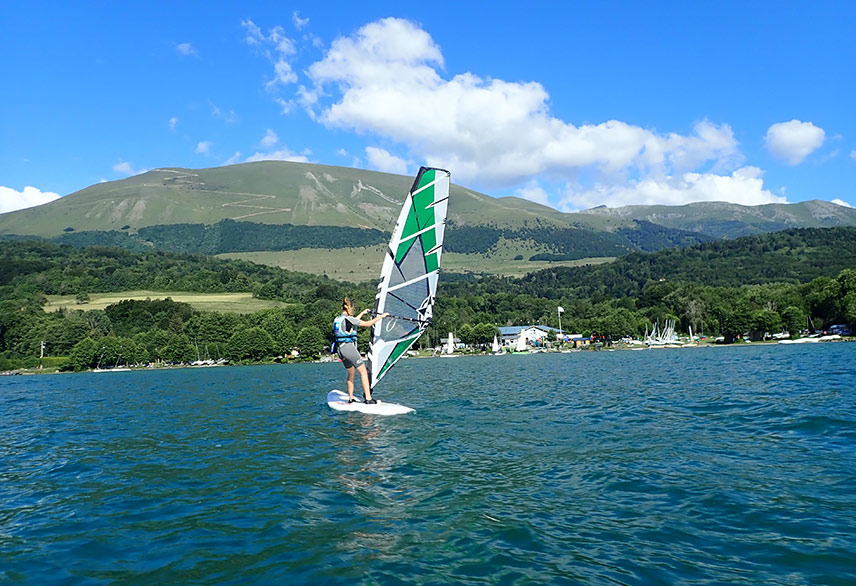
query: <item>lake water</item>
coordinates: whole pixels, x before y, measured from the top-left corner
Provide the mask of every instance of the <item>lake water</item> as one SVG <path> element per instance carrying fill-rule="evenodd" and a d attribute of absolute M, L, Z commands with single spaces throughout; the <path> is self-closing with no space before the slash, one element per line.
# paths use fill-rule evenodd
<path fill-rule="evenodd" d="M 856 343 L 835 344 L 403 360 L 381 385 L 378 396 L 415 407 L 415 414 L 385 418 L 331 411 L 323 401 L 330 388 L 342 388 L 344 370 L 338 363 L 54 375 L 0 378 L 0 584 L 262 584 L 285 583 L 360 584 L 856 584 Z"/>

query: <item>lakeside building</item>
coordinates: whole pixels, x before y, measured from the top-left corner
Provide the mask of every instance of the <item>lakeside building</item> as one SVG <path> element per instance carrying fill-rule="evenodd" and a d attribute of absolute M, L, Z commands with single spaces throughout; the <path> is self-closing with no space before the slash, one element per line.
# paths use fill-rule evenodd
<path fill-rule="evenodd" d="M 547 326 L 533 325 L 528 325 L 524 326 L 507 326 L 498 328 L 502 337 L 502 345 L 515 345 L 521 336 L 525 337 L 527 342 L 538 340 L 550 339 L 553 331 L 558 333 L 558 329 L 551 328 Z"/>
<path fill-rule="evenodd" d="M 591 338 L 584 338 L 582 334 L 560 332 L 558 328 L 540 325 L 528 325 L 524 326 L 514 326 L 498 327 L 502 337 L 501 343 L 505 346 L 515 346 L 522 335 L 525 336 L 526 342 L 531 345 L 540 345 L 547 342 L 562 341 L 566 343 L 571 343 L 574 347 L 579 348 L 589 345 L 591 342 Z"/>

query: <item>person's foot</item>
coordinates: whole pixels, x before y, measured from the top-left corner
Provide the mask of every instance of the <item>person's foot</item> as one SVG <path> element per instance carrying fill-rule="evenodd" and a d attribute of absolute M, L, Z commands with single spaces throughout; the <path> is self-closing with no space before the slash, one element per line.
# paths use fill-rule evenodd
<path fill-rule="evenodd" d="M 352 398 L 349 398 L 348 402 L 349 404 L 357 402 L 356 401 L 356 399 Z"/>
<path fill-rule="evenodd" d="M 377 404 L 377 401 L 374 399 L 367 399 L 363 402 L 366 404 Z"/>

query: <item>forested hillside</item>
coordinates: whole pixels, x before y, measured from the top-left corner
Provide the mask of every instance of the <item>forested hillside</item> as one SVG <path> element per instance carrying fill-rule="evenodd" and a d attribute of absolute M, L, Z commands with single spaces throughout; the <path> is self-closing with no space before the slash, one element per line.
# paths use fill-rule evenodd
<path fill-rule="evenodd" d="M 375 292 L 373 284 L 358 285 L 239 261 L 224 261 L 204 256 L 156 252 L 138 253 L 107 247 L 78 248 L 37 241 L 0 242 L 0 368 L 37 361 L 40 341 L 46 341 L 48 355 L 73 357 L 69 367 L 84 368 L 109 361 L 178 361 L 215 356 L 236 360 L 264 361 L 298 347 L 302 357 L 318 356 L 330 341 L 330 324 L 344 295 L 353 296 L 360 307 L 371 307 Z M 835 323 L 856 323 L 856 228 L 796 230 L 649 254 L 635 252 L 607 265 L 541 271 L 522 278 L 441 279 L 434 324 L 420 343 L 432 346 L 453 330 L 466 343 L 483 343 L 492 338 L 496 326 L 539 323 L 557 327 L 557 306 L 564 306 L 563 327 L 568 332 L 603 335 L 608 339 L 639 335 L 655 323 L 674 318 L 682 329 L 733 339 L 748 333 L 754 336 L 785 330 L 797 333 L 810 319 L 819 329 Z M 257 297 L 288 302 L 286 309 L 268 309 L 247 315 L 201 312 L 173 301 L 126 301 L 103 310 L 42 312 L 45 294 L 81 294 L 136 289 L 215 292 L 250 291 Z"/>
<path fill-rule="evenodd" d="M 309 226 L 286 224 L 267 224 L 223 220 L 213 225 L 197 224 L 179 224 L 159 225 L 144 227 L 133 233 L 119 230 L 107 231 L 69 231 L 61 235 L 43 239 L 50 242 L 80 247 L 93 246 L 113 246 L 136 252 L 156 250 L 171 252 L 213 255 L 235 252 L 297 250 L 303 248 L 340 248 L 356 246 L 369 246 L 385 243 L 389 238 L 389 234 L 376 229 L 330 226 Z M 0 238 L 7 240 L 21 240 L 28 238 L 6 235 Z"/>
<path fill-rule="evenodd" d="M 488 277 L 442 281 L 438 302 L 444 326 L 453 329 L 468 323 L 494 322 L 503 325 L 534 323 L 558 326 L 557 306 L 567 310 L 562 319 L 565 330 L 583 333 L 599 332 L 611 339 L 640 334 L 657 322 L 675 318 L 681 329 L 733 338 L 750 332 L 756 336 L 783 330 L 795 333 L 805 328 L 809 318 L 818 329 L 837 323 L 856 324 L 856 227 L 821 229 L 802 229 L 702 244 L 650 254 L 632 253 L 611 263 L 571 268 L 561 267 L 536 272 L 519 279 Z"/>
<path fill-rule="evenodd" d="M 37 364 L 42 340 L 48 356 L 64 356 L 60 363 L 74 369 L 158 361 L 171 362 L 226 358 L 233 361 L 259 361 L 286 354 L 298 346 L 304 359 L 318 357 L 327 343 L 329 323 L 338 311 L 343 295 L 350 295 L 363 307 L 370 306 L 375 290 L 303 273 L 297 273 L 241 261 L 225 261 L 206 256 L 156 252 L 134 253 L 117 248 L 99 247 L 78 248 L 39 241 L 0 242 L 0 369 Z M 194 311 L 189 305 L 166 300 L 124 301 L 101 310 L 86 311 L 85 294 L 136 289 L 163 291 L 225 292 L 252 291 L 256 297 L 288 301 L 287 309 L 264 310 L 248 315 Z M 47 313 L 42 310 L 47 294 L 79 295 L 82 300 L 78 310 Z"/>
<path fill-rule="evenodd" d="M 155 252 L 135 253 L 113 247 L 93 247 L 79 248 L 40 241 L 13 241 L 0 243 L 0 299 L 33 300 L 43 295 L 65 295 L 146 289 L 161 291 L 224 292 L 252 292 L 257 297 L 287 301 L 310 301 L 320 297 L 331 297 L 348 288 L 348 284 L 318 276 L 284 270 L 237 260 L 226 261 L 202 255 Z"/>
<path fill-rule="evenodd" d="M 77 231 L 70 229 L 62 235 L 42 238 L 49 242 L 79 247 L 94 246 L 120 247 L 133 252 L 160 251 L 214 255 L 228 253 L 299 250 L 306 248 L 331 249 L 374 246 L 388 241 L 389 234 L 376 229 L 333 226 L 310 226 L 286 224 L 267 224 L 223 220 L 215 224 L 174 224 L 143 227 L 135 232 L 124 230 L 98 231 Z M 465 254 L 486 255 L 493 253 L 501 240 L 516 243 L 523 248 L 535 248 L 546 251 L 526 256 L 530 260 L 573 260 L 597 257 L 616 257 L 635 251 L 657 251 L 673 247 L 682 247 L 711 240 L 703 235 L 662 227 L 648 222 L 634 221 L 635 228 L 624 227 L 614 232 L 597 231 L 585 226 L 564 227 L 553 223 L 534 221 L 520 227 L 498 226 L 459 225 L 452 221 L 448 226 L 445 247 L 447 251 Z M 0 235 L 0 240 L 15 241 L 30 239 L 20 235 Z"/>
<path fill-rule="evenodd" d="M 773 282 L 804 283 L 816 278 L 836 276 L 843 269 L 856 268 L 856 226 L 824 229 L 797 229 L 730 240 L 718 240 L 680 249 L 670 249 L 651 254 L 631 253 L 611 263 L 594 266 L 558 267 L 532 273 L 514 282 L 515 288 L 537 296 L 553 297 L 562 294 L 586 298 L 599 295 L 611 297 L 638 297 L 647 283 L 665 280 L 697 283 L 710 286 L 733 287 Z M 507 291 L 509 280 L 485 277 L 477 286 L 483 292 Z"/>

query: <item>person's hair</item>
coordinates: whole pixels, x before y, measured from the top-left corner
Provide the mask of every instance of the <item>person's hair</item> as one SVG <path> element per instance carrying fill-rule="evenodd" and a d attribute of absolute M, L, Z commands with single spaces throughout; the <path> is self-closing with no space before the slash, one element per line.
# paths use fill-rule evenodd
<path fill-rule="evenodd" d="M 354 311 L 354 307 L 352 302 L 351 301 L 348 297 L 344 297 L 342 305 L 342 309 L 345 311 L 350 315 L 352 315 Z"/>

